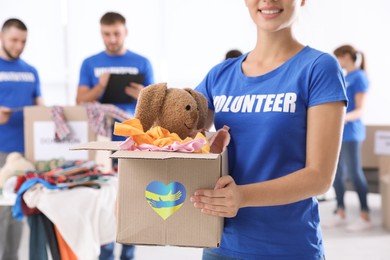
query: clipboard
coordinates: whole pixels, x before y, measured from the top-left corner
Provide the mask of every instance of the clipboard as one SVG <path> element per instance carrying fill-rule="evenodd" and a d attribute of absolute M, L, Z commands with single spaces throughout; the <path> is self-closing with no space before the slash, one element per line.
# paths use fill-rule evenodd
<path fill-rule="evenodd" d="M 125 87 L 129 85 L 130 82 L 133 82 L 143 84 L 144 78 L 144 74 L 110 74 L 110 77 L 107 86 L 103 95 L 101 99 L 101 103 L 110 104 L 132 103 L 135 102 L 135 98 L 126 95 L 125 91 Z"/>

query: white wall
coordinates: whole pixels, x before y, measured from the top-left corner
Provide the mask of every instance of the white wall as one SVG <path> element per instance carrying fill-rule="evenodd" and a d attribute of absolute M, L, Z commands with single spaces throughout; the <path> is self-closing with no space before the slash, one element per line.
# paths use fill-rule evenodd
<path fill-rule="evenodd" d="M 126 17 L 128 22 L 129 36 L 126 43 L 127 47 L 148 57 L 151 61 L 154 68 L 156 81 L 166 81 L 173 87 L 195 87 L 213 65 L 223 60 L 225 52 L 232 48 L 238 48 L 245 52 L 250 51 L 255 43 L 255 28 L 250 19 L 243 0 L 113 0 L 109 1 L 97 0 L 18 0 L 8 1 L 0 0 L 0 23 L 11 17 L 17 17 L 25 21 L 29 29 L 29 39 L 23 58 L 37 67 L 41 77 L 43 94 L 48 105 L 58 104 L 62 105 L 74 103 L 79 71 L 82 60 L 86 57 L 102 50 L 104 46 L 99 33 L 99 19 L 105 11 L 118 11 Z M 387 30 L 384 25 L 390 24 L 390 16 L 386 14 L 390 7 L 390 0 L 376 0 L 369 4 L 360 0 L 336 0 L 316 1 L 312 0 L 307 2 L 295 27 L 297 38 L 304 43 L 321 50 L 329 52 L 341 44 L 351 43 L 366 54 L 367 66 L 371 84 L 364 121 L 369 124 L 390 124 L 390 116 L 386 115 L 390 110 L 390 87 L 386 76 L 390 56 L 386 47 L 390 46 L 390 39 L 384 37 Z"/>
<path fill-rule="evenodd" d="M 390 54 L 388 50 L 390 45 L 390 41 L 388 24 L 390 24 L 390 16 L 388 12 L 390 5 L 390 1 L 386 0 L 376 0 L 368 2 L 360 0 L 334 0 L 318 1 L 308 0 L 308 5 L 303 12 L 296 29 L 297 37 L 313 47 L 329 52 L 331 52 L 340 45 L 345 44 L 351 44 L 361 51 L 365 54 L 367 70 L 371 85 L 365 109 L 364 120 L 366 124 L 390 124 L 390 85 L 388 77 L 390 66 Z"/>
<path fill-rule="evenodd" d="M 54 96 L 59 96 L 63 97 L 65 93 L 66 81 L 65 66 L 64 37 L 61 25 L 61 10 L 59 1 L 41 0 L 27 1 L 29 0 L 14 0 L 10 1 L 0 0 L 0 27 L 8 19 L 12 17 L 18 18 L 25 22 L 28 28 L 28 36 L 26 48 L 22 56 L 25 60 L 36 67 L 43 85 L 43 94 L 46 100 L 50 100 L 49 103 L 56 102 Z M 47 10 L 51 10 L 49 13 Z"/>

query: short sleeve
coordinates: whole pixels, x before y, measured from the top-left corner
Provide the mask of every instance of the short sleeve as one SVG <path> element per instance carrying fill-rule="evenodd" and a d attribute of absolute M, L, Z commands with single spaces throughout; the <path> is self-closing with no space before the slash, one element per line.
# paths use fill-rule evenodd
<path fill-rule="evenodd" d="M 33 73 L 35 78 L 35 83 L 34 98 L 41 97 L 42 95 L 41 91 L 40 80 L 38 72 L 36 69 L 33 69 Z"/>
<path fill-rule="evenodd" d="M 369 83 L 366 75 L 365 72 L 360 70 L 359 73 L 355 79 L 355 83 L 354 81 L 353 84 L 355 87 L 355 92 L 358 93 L 364 93 L 368 91 L 368 89 Z"/>
<path fill-rule="evenodd" d="M 148 86 L 149 85 L 154 84 L 154 74 L 153 69 L 151 63 L 148 59 L 145 59 L 145 66 L 144 75 L 145 73 L 144 83 L 143 81 L 144 86 Z"/>
<path fill-rule="evenodd" d="M 81 66 L 80 71 L 79 83 L 79 87 L 82 86 L 87 86 L 91 88 L 94 86 L 93 81 L 92 83 L 92 78 L 91 73 L 93 72 L 89 68 L 87 60 L 84 60 Z"/>
<path fill-rule="evenodd" d="M 214 105 L 213 98 L 212 89 L 215 84 L 217 78 L 222 65 L 222 63 L 220 63 L 212 68 L 208 73 L 204 79 L 202 81 L 195 89 L 197 91 L 201 93 L 206 97 L 208 104 L 208 106 L 210 110 L 214 110 Z"/>
<path fill-rule="evenodd" d="M 346 106 L 348 101 L 346 93 L 345 82 L 343 74 L 339 64 L 335 58 L 328 54 L 324 53 L 314 62 L 312 69 L 310 73 L 309 92 L 309 100 L 308 105 L 309 107 L 330 102 L 345 101 Z"/>

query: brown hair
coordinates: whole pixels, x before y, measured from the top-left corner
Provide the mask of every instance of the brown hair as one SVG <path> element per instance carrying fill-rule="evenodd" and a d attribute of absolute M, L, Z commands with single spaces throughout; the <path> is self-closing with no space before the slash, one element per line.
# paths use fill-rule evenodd
<path fill-rule="evenodd" d="M 27 28 L 25 24 L 20 20 L 15 18 L 11 18 L 11 19 L 6 20 L 3 25 L 1 31 L 3 32 L 8 29 L 12 27 L 16 27 L 18 29 L 23 31 L 27 31 Z"/>
<path fill-rule="evenodd" d="M 353 47 L 350 45 L 343 45 L 334 50 L 334 54 L 336 57 L 340 57 L 346 55 L 344 54 L 349 54 L 353 62 L 357 62 L 356 61 L 359 54 L 361 57 L 360 69 L 365 70 L 365 58 L 363 53 L 359 51 L 358 51 Z"/>
<path fill-rule="evenodd" d="M 225 59 L 234 58 L 238 57 L 242 55 L 242 52 L 241 51 L 236 49 L 233 49 L 229 51 L 225 54 Z"/>
<path fill-rule="evenodd" d="M 126 24 L 126 19 L 121 14 L 114 12 L 107 12 L 101 17 L 100 22 L 101 25 L 110 25 L 114 24 L 118 22 L 124 24 Z"/>

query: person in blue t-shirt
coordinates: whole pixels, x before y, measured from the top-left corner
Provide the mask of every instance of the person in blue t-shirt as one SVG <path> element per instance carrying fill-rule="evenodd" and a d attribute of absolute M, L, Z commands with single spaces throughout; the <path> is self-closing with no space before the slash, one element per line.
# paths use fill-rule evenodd
<path fill-rule="evenodd" d="M 205 214 L 215 216 L 224 217 L 224 227 L 220 247 L 215 249 L 203 249 L 203 259 L 290 259 L 309 260 L 325 258 L 319 215 L 318 202 L 316 196 L 325 192 L 331 187 L 335 175 L 338 156 L 340 150 L 343 125 L 347 101 L 342 71 L 336 59 L 331 55 L 302 44 L 295 39 L 292 32 L 292 27 L 301 8 L 305 4 L 305 0 L 283 0 L 275 1 L 245 0 L 246 6 L 257 29 L 257 41 L 253 50 L 239 57 L 226 60 L 212 68 L 196 89 L 205 95 L 208 101 L 209 109 L 208 127 L 214 123 L 216 130 L 226 125 L 230 128 L 231 141 L 228 146 L 229 175 L 221 177 L 216 183 L 214 189 L 199 189 L 190 197 L 193 204 Z"/>
<path fill-rule="evenodd" d="M 39 76 L 36 69 L 20 58 L 26 44 L 27 38 L 27 27 L 20 19 L 11 18 L 4 22 L 1 30 L 0 39 L 1 46 L 0 47 L 0 169 L 5 163 L 6 157 L 13 152 L 18 152 L 24 155 L 24 135 L 23 106 L 43 105 L 43 100 L 41 96 Z M 18 250 L 22 234 L 22 223 L 13 219 L 10 206 L 0 206 L 0 259 L 18 259 Z"/>
<path fill-rule="evenodd" d="M 124 45 L 127 34 L 126 21 L 121 14 L 113 12 L 107 12 L 100 18 L 101 33 L 105 47 L 105 50 L 87 58 L 83 62 L 80 71 L 80 75 L 76 101 L 78 103 L 84 102 L 101 101 L 109 80 L 111 74 L 143 74 L 143 83 L 131 82 L 125 89 L 123 95 L 127 95 L 135 99 L 135 102 L 123 103 L 116 103 L 115 105 L 132 115 L 134 114 L 137 100 L 140 90 L 146 86 L 154 83 L 154 78 L 152 66 L 149 60 L 145 57 L 126 49 Z M 124 140 L 126 138 L 119 136 L 113 136 L 114 141 Z"/>
<path fill-rule="evenodd" d="M 100 18 L 101 34 L 105 46 L 105 50 L 84 60 L 81 67 L 79 83 L 76 100 L 77 103 L 85 102 L 100 101 L 106 89 L 111 74 L 143 74 L 144 79 L 142 83 L 131 82 L 125 89 L 123 95 L 127 95 L 134 98 L 134 102 L 115 104 L 118 107 L 133 115 L 135 111 L 136 103 L 140 90 L 154 82 L 153 70 L 150 61 L 145 57 L 126 49 L 124 45 L 125 39 L 127 35 L 126 20 L 121 14 L 113 12 L 107 12 Z M 99 259 L 105 260 L 114 259 L 114 242 L 101 247 L 101 254 Z M 122 250 L 121 259 L 133 259 L 134 255 L 134 245 L 123 245 Z M 125 137 L 112 135 L 112 140 L 117 141 L 125 140 Z"/>
<path fill-rule="evenodd" d="M 365 127 L 362 121 L 362 116 L 369 83 L 365 70 L 365 61 L 363 53 L 358 51 L 352 45 L 343 45 L 334 50 L 334 54 L 337 58 L 341 66 L 346 73 L 345 78 L 348 98 L 349 102 L 346 115 L 340 157 L 334 184 L 337 202 L 337 207 L 334 218 L 324 225 L 326 227 L 346 226 L 347 231 L 360 231 L 372 228 L 372 223 L 369 216 L 369 209 L 367 201 L 368 185 L 362 168 L 361 159 L 361 147 L 362 143 L 365 139 Z M 345 186 L 345 182 L 347 173 L 358 195 L 361 210 L 360 217 L 347 225 L 346 215 L 344 202 Z"/>

